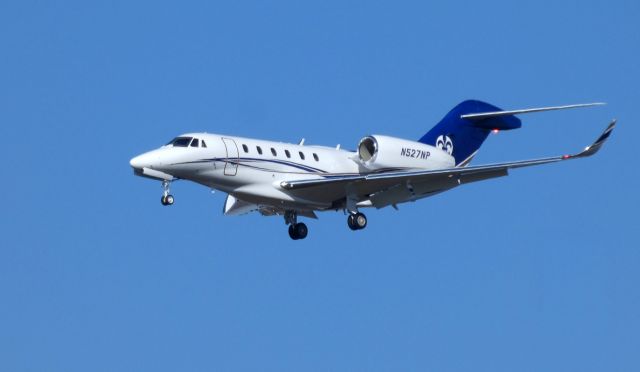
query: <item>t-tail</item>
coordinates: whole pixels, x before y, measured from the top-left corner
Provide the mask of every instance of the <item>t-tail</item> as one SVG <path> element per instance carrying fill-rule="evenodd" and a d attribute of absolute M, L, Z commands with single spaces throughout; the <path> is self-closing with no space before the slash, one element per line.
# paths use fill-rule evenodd
<path fill-rule="evenodd" d="M 456 167 L 467 166 L 492 130 L 509 130 L 521 128 L 521 120 L 514 115 L 519 114 L 601 105 L 604 103 L 594 103 L 515 110 L 506 111 L 487 103 L 476 100 L 467 100 L 457 105 L 434 127 L 421 138 L 419 142 L 435 146 L 452 155 L 455 159 Z"/>

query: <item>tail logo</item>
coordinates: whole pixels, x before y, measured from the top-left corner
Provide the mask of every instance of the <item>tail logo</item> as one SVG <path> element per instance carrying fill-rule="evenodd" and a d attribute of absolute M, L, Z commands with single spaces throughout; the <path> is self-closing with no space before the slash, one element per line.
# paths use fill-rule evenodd
<path fill-rule="evenodd" d="M 440 149 L 446 152 L 450 155 L 453 153 L 453 145 L 452 141 L 449 136 L 441 135 L 437 137 L 437 138 L 435 146 Z"/>

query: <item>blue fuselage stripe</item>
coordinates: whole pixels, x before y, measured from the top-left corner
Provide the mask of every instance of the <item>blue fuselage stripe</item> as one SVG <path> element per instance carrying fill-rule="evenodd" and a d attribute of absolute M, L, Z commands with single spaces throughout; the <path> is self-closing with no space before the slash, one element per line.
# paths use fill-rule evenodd
<path fill-rule="evenodd" d="M 196 161 L 192 161 L 183 163 L 200 163 L 215 162 L 215 161 L 236 163 L 239 165 L 250 166 L 242 162 L 266 162 L 278 164 L 292 167 L 303 170 L 308 172 L 319 173 L 328 173 L 321 169 L 316 168 L 289 161 L 276 160 L 272 159 L 248 158 L 212 158 L 208 159 L 204 159 Z"/>

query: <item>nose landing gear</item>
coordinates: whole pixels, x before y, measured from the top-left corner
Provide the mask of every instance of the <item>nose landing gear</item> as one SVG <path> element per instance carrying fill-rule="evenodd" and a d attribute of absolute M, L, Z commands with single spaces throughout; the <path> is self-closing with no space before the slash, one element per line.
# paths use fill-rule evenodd
<path fill-rule="evenodd" d="M 166 180 L 162 182 L 163 192 L 163 196 L 162 194 L 161 201 L 162 205 L 166 206 L 173 205 L 174 201 L 174 197 L 170 194 L 170 182 Z"/>
<path fill-rule="evenodd" d="M 162 205 L 166 206 L 173 205 L 174 201 L 174 198 L 171 194 L 164 196 L 161 197 L 161 201 Z"/>

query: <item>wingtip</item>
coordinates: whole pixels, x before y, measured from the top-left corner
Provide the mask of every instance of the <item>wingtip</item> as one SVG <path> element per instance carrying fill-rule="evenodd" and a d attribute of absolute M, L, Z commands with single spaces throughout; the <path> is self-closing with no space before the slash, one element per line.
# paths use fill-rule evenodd
<path fill-rule="evenodd" d="M 571 157 L 585 157 L 590 156 L 598 152 L 607 140 L 611 134 L 616 125 L 617 121 L 616 119 L 613 119 L 602 133 L 597 140 L 593 142 L 590 146 L 587 146 L 580 154 L 575 155 Z"/>
<path fill-rule="evenodd" d="M 601 137 L 605 135 L 605 133 L 608 138 L 609 133 L 616 127 L 617 123 L 617 119 L 613 118 L 615 119 L 612 119 L 607 127 L 603 133 Z"/>

